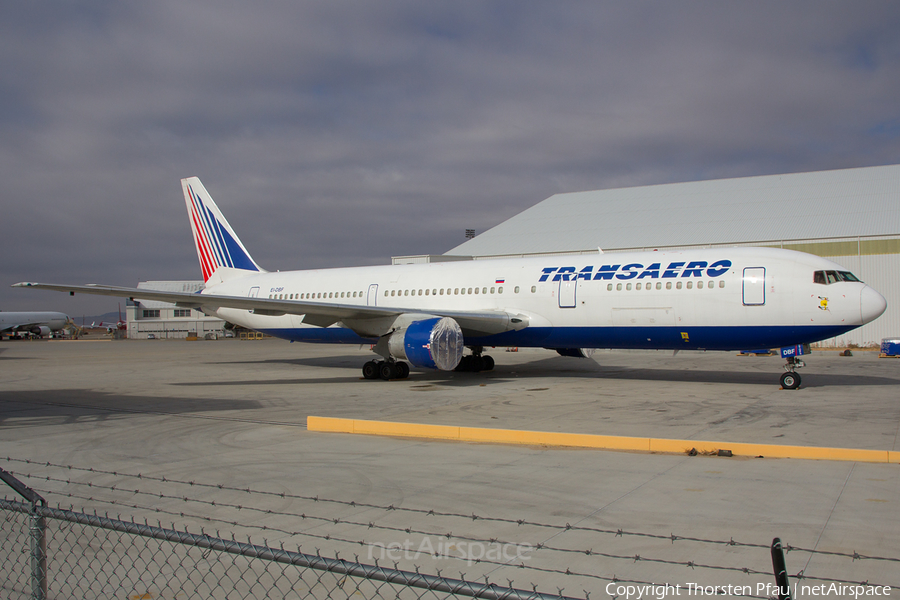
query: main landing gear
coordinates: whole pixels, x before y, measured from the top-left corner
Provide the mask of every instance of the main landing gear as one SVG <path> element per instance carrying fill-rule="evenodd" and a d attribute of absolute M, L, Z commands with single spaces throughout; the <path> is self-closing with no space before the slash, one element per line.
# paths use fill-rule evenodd
<path fill-rule="evenodd" d="M 385 380 L 398 379 L 405 379 L 409 376 L 410 370 L 409 365 L 402 361 L 367 361 L 362 368 L 363 377 L 366 379 L 381 379 Z"/>
<path fill-rule="evenodd" d="M 782 387 L 789 390 L 797 389 L 801 383 L 801 377 L 795 370 L 805 366 L 805 363 L 796 356 L 790 356 L 786 358 L 786 363 L 784 366 L 786 372 L 782 375 L 780 379 Z"/>
<path fill-rule="evenodd" d="M 392 359 L 386 360 L 375 360 L 366 362 L 361 369 L 364 379 L 372 380 L 377 379 L 387 380 L 404 379 L 408 378 L 410 371 L 410 366 L 405 362 Z M 454 370 L 458 372 L 471 372 L 492 371 L 496 363 L 491 356 L 483 355 L 483 347 L 472 347 L 473 354 L 463 356 Z"/>
<path fill-rule="evenodd" d="M 472 347 L 473 354 L 463 356 L 460 362 L 454 370 L 458 372 L 471 372 L 492 371 L 495 365 L 494 359 L 488 355 L 483 355 L 483 347 Z"/>

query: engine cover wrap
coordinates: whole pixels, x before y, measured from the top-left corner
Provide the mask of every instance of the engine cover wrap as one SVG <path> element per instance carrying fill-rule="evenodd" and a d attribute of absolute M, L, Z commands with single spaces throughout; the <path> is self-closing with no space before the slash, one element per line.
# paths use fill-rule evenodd
<path fill-rule="evenodd" d="M 415 366 L 449 371 L 455 369 L 462 357 L 464 349 L 464 340 L 461 328 L 455 320 L 449 317 L 444 317 L 416 321 L 403 330 L 392 335 L 389 344 L 392 355 L 405 359 Z"/>

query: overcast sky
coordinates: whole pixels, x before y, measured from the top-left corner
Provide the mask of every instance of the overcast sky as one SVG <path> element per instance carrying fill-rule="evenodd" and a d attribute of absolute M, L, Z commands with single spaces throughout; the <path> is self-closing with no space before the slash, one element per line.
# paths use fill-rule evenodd
<path fill-rule="evenodd" d="M 145 279 L 201 279 L 179 180 L 198 175 L 259 264 L 270 270 L 388 263 L 393 255 L 442 253 L 463 242 L 466 227 L 482 232 L 557 192 L 900 163 L 900 2 L 726 2 L 335 1 L 321 2 L 95 2 L 5 2 L 0 9 L 0 201 L 2 208 L 0 310 L 61 310 L 75 316 L 115 311 L 119 300 L 8 288 L 16 281 L 134 285 Z"/>

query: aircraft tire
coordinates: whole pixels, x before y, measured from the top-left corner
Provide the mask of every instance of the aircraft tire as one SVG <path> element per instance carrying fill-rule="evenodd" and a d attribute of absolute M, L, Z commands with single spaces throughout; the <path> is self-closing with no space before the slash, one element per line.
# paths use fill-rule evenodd
<path fill-rule="evenodd" d="M 380 376 L 379 374 L 378 363 L 374 361 L 368 361 L 363 365 L 362 370 L 363 375 L 364 379 L 376 379 Z"/>
<path fill-rule="evenodd" d="M 494 359 L 488 355 L 483 355 L 483 371 L 490 371 L 494 369 L 495 363 Z"/>
<path fill-rule="evenodd" d="M 781 384 L 783 388 L 791 390 L 796 389 L 800 386 L 801 380 L 799 374 L 792 372 L 785 372 L 781 377 Z"/>
<path fill-rule="evenodd" d="M 395 379 L 397 375 L 397 371 L 395 365 L 392 363 L 386 361 L 379 364 L 379 374 L 380 378 L 386 381 L 391 379 Z"/>
<path fill-rule="evenodd" d="M 397 373 L 397 378 L 402 379 L 407 379 L 410 373 L 410 368 L 408 364 L 399 360 L 395 365 Z"/>

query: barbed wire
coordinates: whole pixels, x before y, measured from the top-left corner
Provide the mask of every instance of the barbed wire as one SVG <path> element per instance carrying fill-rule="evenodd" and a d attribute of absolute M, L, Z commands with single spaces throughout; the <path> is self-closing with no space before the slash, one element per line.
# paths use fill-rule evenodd
<path fill-rule="evenodd" d="M 35 491 L 59 495 L 88 502 L 101 502 L 113 506 L 153 512 L 186 518 L 279 533 L 294 536 L 303 536 L 323 540 L 363 546 L 380 547 L 380 544 L 328 534 L 324 535 L 265 525 L 253 525 L 222 519 L 105 499 L 39 489 Z M 171 499 L 223 508 L 231 508 L 254 511 L 277 516 L 308 518 L 320 521 L 354 525 L 400 532 L 494 544 L 516 544 L 495 539 L 477 538 L 403 528 L 389 527 L 338 519 L 274 511 L 267 509 L 209 501 L 109 487 L 92 484 L 93 488 L 142 494 L 167 499 Z M 704 564 L 696 561 L 678 561 L 638 555 L 625 555 L 602 552 L 591 549 L 586 550 L 559 548 L 539 543 L 530 546 L 537 550 L 544 550 L 612 559 L 689 567 L 693 569 L 707 569 L 736 572 L 745 574 L 766 575 L 771 573 L 748 568 Z M 565 571 L 531 566 L 523 563 L 503 562 L 483 558 L 475 559 L 451 555 L 438 555 L 431 553 L 430 557 L 439 557 L 474 563 L 509 567 L 613 581 L 613 579 L 589 573 L 579 573 L 567 568 Z"/>
<path fill-rule="evenodd" d="M 290 499 L 336 504 L 352 507 L 367 508 L 385 511 L 407 512 L 421 515 L 465 519 L 475 521 L 495 522 L 568 531 L 582 531 L 594 533 L 613 534 L 617 537 L 633 536 L 670 541 L 673 545 L 677 541 L 683 541 L 737 547 L 756 548 L 768 550 L 770 544 L 737 541 L 732 538 L 728 540 L 704 538 L 672 534 L 658 534 L 645 532 L 564 524 L 553 524 L 519 519 L 437 511 L 429 509 L 379 505 L 368 503 L 294 494 L 285 492 L 276 492 L 191 481 L 122 472 L 80 467 L 6 457 L 6 461 L 98 474 L 132 478 L 223 491 L 228 491 Z M 900 562 L 900 557 L 886 557 L 863 554 L 856 552 L 824 551 L 785 544 L 784 548 L 785 552 L 801 552 L 850 558 L 854 560 L 876 560 L 894 562 Z"/>

